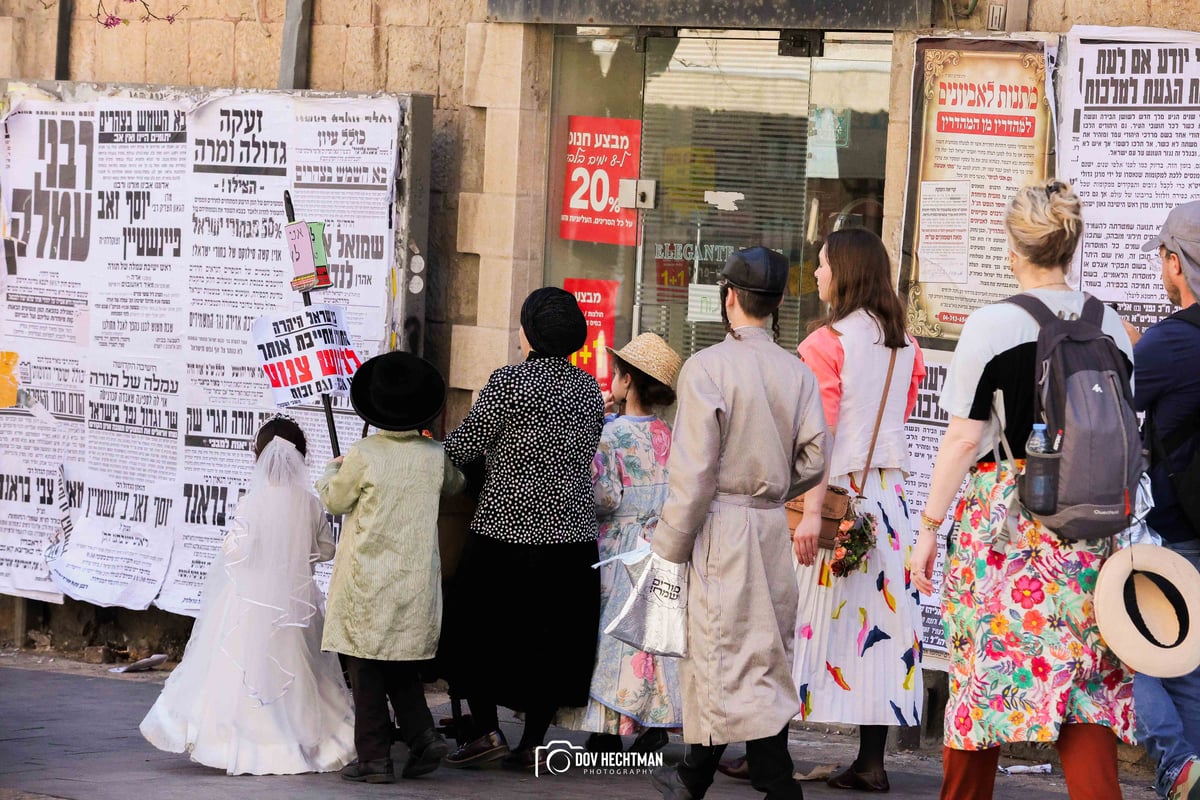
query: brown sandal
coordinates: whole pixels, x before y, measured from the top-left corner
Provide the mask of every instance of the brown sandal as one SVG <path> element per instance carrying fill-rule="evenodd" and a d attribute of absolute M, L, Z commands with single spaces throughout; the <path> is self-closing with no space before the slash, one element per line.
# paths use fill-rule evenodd
<path fill-rule="evenodd" d="M 890 791 L 890 785 L 885 771 L 862 773 L 856 772 L 853 763 L 845 769 L 829 778 L 826 782 L 829 787 L 862 791 L 885 792 Z"/>

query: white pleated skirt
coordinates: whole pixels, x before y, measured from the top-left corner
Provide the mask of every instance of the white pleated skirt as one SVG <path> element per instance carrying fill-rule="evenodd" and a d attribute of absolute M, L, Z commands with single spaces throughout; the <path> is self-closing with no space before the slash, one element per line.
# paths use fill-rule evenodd
<path fill-rule="evenodd" d="M 863 493 L 877 520 L 877 543 L 858 570 L 839 578 L 828 570 L 834 553 L 823 548 L 813 566 L 796 565 L 799 594 L 793 674 L 802 705 L 798 720 L 865 725 L 919 725 L 922 700 L 920 625 L 921 619 L 916 590 L 910 585 L 907 566 L 913 540 L 904 493 L 903 473 L 899 469 L 870 470 Z M 850 489 L 849 476 L 842 476 L 830 482 Z"/>

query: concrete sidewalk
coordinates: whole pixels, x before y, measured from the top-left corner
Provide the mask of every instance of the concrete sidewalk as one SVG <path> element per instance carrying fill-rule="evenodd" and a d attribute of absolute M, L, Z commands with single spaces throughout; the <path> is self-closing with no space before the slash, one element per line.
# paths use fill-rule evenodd
<path fill-rule="evenodd" d="M 318 798 L 490 798 L 601 799 L 658 797 L 644 775 L 593 776 L 570 773 L 539 778 L 500 770 L 466 771 L 444 768 L 427 777 L 384 786 L 347 783 L 334 774 L 259 777 L 233 776 L 190 762 L 186 756 L 159 752 L 141 738 L 137 725 L 158 694 L 164 674 L 113 676 L 103 667 L 9 653 L 0 654 L 0 800 L 24 800 L 44 796 L 85 800 L 127 800 L 132 797 L 160 800 L 206 800 L 213 799 L 314 800 Z M 894 798 L 936 798 L 940 782 L 940 764 L 936 747 L 927 752 L 889 754 L 888 769 Z M 853 758 L 857 743 L 850 737 L 800 730 L 792 732 L 791 749 L 799 772 Z M 997 777 L 996 799 L 1068 798 L 1061 774 Z M 747 784 L 719 775 L 706 797 L 716 800 L 762 797 Z M 1147 776 L 1140 774 L 1123 782 L 1124 797 L 1130 800 L 1154 800 Z M 803 784 L 807 798 L 850 798 L 858 796 L 813 782 Z M 565 739 L 581 745 L 586 734 L 552 729 L 549 739 Z M 680 759 L 684 748 L 676 736 L 664 752 L 667 763 Z M 503 711 L 505 733 L 516 742 L 521 727 Z M 436 716 L 449 714 L 444 696 L 429 696 Z M 403 747 L 398 744 L 396 758 L 403 758 Z"/>

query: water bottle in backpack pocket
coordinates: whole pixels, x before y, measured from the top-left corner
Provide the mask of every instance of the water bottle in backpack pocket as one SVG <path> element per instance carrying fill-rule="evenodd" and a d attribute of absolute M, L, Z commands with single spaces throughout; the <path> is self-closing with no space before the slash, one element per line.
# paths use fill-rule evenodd
<path fill-rule="evenodd" d="M 1040 515 L 1052 515 L 1057 511 L 1058 497 L 1058 474 L 1060 459 L 1055 447 L 1050 443 L 1045 423 L 1036 423 L 1026 443 L 1026 464 L 1023 472 L 1019 478 L 1019 496 L 1022 504 L 1032 513 Z"/>

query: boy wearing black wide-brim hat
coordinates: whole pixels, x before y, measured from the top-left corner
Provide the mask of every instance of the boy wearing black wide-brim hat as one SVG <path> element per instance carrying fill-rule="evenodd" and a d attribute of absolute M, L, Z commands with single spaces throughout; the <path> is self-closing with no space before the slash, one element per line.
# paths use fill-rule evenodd
<path fill-rule="evenodd" d="M 355 706 L 355 742 L 358 759 L 341 771 L 345 779 L 385 784 L 395 781 L 390 753 L 393 727 L 386 707 L 390 699 L 396 722 L 409 751 L 402 777 L 415 777 L 436 770 L 449 749 L 443 737 L 435 731 L 418 672 L 419 662 L 435 657 L 441 624 L 442 602 L 437 520 L 440 495 L 461 491 L 464 477 L 447 459 L 440 443 L 420 433 L 440 415 L 445 401 L 445 381 L 430 363 L 410 353 L 392 352 L 374 357 L 361 365 L 351 385 L 351 402 L 359 416 L 379 431 L 355 443 L 343 458 L 333 459 L 315 487 L 330 513 L 345 515 L 331 580 L 322 648 L 345 654 Z"/>

